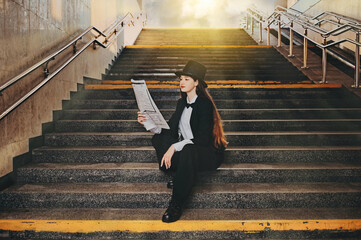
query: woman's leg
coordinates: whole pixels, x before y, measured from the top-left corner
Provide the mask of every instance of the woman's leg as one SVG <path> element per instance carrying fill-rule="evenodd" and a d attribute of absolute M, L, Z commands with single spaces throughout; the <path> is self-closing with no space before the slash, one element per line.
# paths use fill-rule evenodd
<path fill-rule="evenodd" d="M 197 162 L 198 155 L 196 149 L 193 144 L 187 144 L 179 153 L 179 157 L 175 169 L 174 184 L 173 189 L 172 198 L 167 209 L 162 218 L 162 221 L 170 223 L 178 220 L 182 213 L 182 208 L 183 204 L 187 199 L 189 195 L 194 184 L 197 171 L 198 167 L 198 160 Z"/>
<path fill-rule="evenodd" d="M 195 182 L 196 177 L 199 167 L 199 160 L 197 148 L 194 144 L 186 144 L 180 152 L 179 158 L 174 178 L 174 185 L 173 189 L 172 200 L 181 205 L 187 200 L 191 192 L 193 186 Z"/>
<path fill-rule="evenodd" d="M 212 171 L 216 170 L 223 162 L 224 160 L 224 151 L 218 151 L 212 146 L 197 146 L 197 150 L 199 155 L 199 171 Z"/>

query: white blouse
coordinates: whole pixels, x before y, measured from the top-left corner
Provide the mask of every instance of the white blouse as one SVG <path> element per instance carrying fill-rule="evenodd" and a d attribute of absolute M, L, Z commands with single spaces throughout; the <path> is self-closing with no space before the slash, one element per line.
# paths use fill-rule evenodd
<path fill-rule="evenodd" d="M 193 139 L 193 135 L 190 124 L 190 120 L 193 109 L 192 107 L 185 107 L 183 111 L 180 119 L 178 133 L 182 136 L 183 140 L 173 144 L 175 151 L 181 151 L 186 144 L 192 144 L 194 143 L 190 140 Z M 161 132 L 161 128 L 152 128 L 154 129 L 150 129 L 150 131 L 156 134 L 158 134 Z M 191 104 L 195 102 L 198 96 L 197 95 L 190 101 L 189 101 L 187 96 L 187 104 Z"/>

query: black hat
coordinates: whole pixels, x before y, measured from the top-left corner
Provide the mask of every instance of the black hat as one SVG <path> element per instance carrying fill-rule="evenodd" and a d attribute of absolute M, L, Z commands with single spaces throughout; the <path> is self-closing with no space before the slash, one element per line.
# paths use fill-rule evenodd
<path fill-rule="evenodd" d="M 205 66 L 198 62 L 191 60 L 190 59 L 182 71 L 176 71 L 175 74 L 179 77 L 182 75 L 189 76 L 193 78 L 195 80 L 199 80 L 199 81 L 206 89 L 207 85 L 206 82 L 204 80 L 205 75 L 207 70 Z"/>

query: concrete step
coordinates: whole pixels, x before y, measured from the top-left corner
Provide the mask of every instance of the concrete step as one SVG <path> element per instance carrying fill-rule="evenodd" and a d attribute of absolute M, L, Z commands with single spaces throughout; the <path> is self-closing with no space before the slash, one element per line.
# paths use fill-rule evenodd
<path fill-rule="evenodd" d="M 359 163 L 292 163 L 265 163 L 252 164 L 246 163 L 238 163 L 234 164 L 226 163 L 222 164 L 218 170 L 213 172 L 201 172 L 198 177 L 200 182 L 229 183 L 239 183 L 302 182 L 361 182 L 361 164 Z M 158 163 L 57 163 L 33 163 L 17 169 L 17 183 L 55 183 L 66 182 L 70 183 L 77 182 L 106 182 L 145 183 L 162 182 L 165 184 L 171 178 L 158 169 Z"/>
<path fill-rule="evenodd" d="M 361 207 L 361 183 L 353 183 L 321 182 L 319 183 L 200 183 L 194 187 L 194 191 L 186 205 L 189 208 L 294 208 L 317 208 L 321 207 L 338 208 Z M 0 205 L 4 208 L 165 208 L 170 200 L 171 192 L 164 183 L 42 183 L 36 184 L 16 184 L 0 192 Z"/>
<path fill-rule="evenodd" d="M 167 35 L 167 37 L 160 36 L 156 37 L 143 37 L 139 36 L 139 37 L 135 43 L 135 45 L 159 45 L 163 46 L 170 45 L 189 45 L 193 46 L 198 45 L 201 47 L 205 45 L 218 45 L 216 46 L 223 45 L 221 46 L 229 45 L 233 46 L 235 45 L 240 46 L 245 45 L 243 46 L 257 45 L 257 43 L 252 39 L 244 35 L 237 39 L 226 38 L 226 36 L 221 36 L 224 38 L 219 38 L 219 36 L 213 36 L 205 35 L 202 37 L 201 35 L 197 36 L 187 37 L 186 39 L 184 35 L 182 37 L 178 36 L 171 37 Z M 209 40 L 211 37 L 212 41 Z"/>
<path fill-rule="evenodd" d="M 359 230 L 357 228 L 361 211 L 359 208 L 292 208 L 256 209 L 185 209 L 179 222 L 169 224 L 165 224 L 159 221 L 165 209 L 158 208 L 136 209 L 119 209 L 99 208 L 95 209 L 73 208 L 54 209 L 40 208 L 29 208 L 27 209 L 5 210 L 0 212 L 0 229 L 7 237 L 17 239 L 121 239 L 129 238 L 134 239 L 240 239 L 246 240 L 269 238 L 275 240 L 287 239 L 298 240 L 302 239 L 317 240 L 339 240 L 343 239 L 354 240 L 358 239 Z M 50 217 L 51 221 L 47 221 Z"/>
<path fill-rule="evenodd" d="M 247 68 L 238 68 L 236 69 L 213 70 L 207 71 L 206 77 L 211 77 L 219 75 L 219 76 L 228 75 L 238 76 L 241 75 L 252 75 L 250 74 L 264 75 L 271 74 L 276 76 L 274 77 L 291 76 L 289 77 L 300 75 L 304 75 L 296 69 L 289 69 L 281 71 L 277 69 L 269 69 Z M 139 71 L 135 71 L 131 69 L 123 70 L 125 69 L 111 69 L 108 75 L 125 75 L 134 74 L 134 76 L 147 76 L 151 74 L 158 74 L 159 76 L 163 76 L 167 74 L 173 74 L 177 71 L 183 70 L 180 67 L 179 69 L 175 69 L 155 70 L 154 69 Z M 222 79 L 221 77 L 218 79 Z"/>
<path fill-rule="evenodd" d="M 204 59 L 202 62 L 209 70 L 235 69 L 241 68 L 245 68 L 249 67 L 254 69 L 256 64 L 258 69 L 270 69 L 275 66 L 276 61 L 268 64 L 264 64 L 267 62 L 266 59 L 252 59 L 248 61 L 242 61 L 241 63 L 239 59 L 236 60 L 218 61 L 219 62 Z M 139 60 L 138 64 L 135 66 L 133 62 L 125 61 L 121 61 L 121 59 L 117 59 L 120 60 L 116 62 L 111 66 L 114 68 L 127 68 L 131 69 L 138 68 L 142 69 L 163 68 L 184 68 L 188 60 L 180 60 L 176 61 L 171 59 L 168 61 L 163 61 L 160 59 L 150 62 L 143 61 Z M 277 65 L 277 69 L 297 69 L 296 67 L 282 60 L 278 60 L 279 63 L 285 63 L 281 65 Z"/>
<path fill-rule="evenodd" d="M 271 54 L 264 54 L 262 53 L 259 55 L 253 53 L 247 54 L 231 55 L 227 54 L 215 56 L 209 55 L 198 54 L 195 56 L 184 56 L 176 54 L 172 55 L 165 54 L 161 56 L 157 56 L 152 54 L 150 55 L 121 55 L 117 61 L 119 63 L 126 62 L 130 63 L 139 62 L 151 62 L 153 65 L 155 62 L 174 63 L 186 63 L 190 59 L 201 62 L 205 61 L 208 66 L 208 63 L 215 63 L 218 61 L 227 62 L 231 62 L 236 61 L 241 64 L 242 63 L 247 63 L 268 62 L 272 61 L 271 65 L 279 64 L 282 63 L 286 63 L 287 65 L 291 65 L 286 59 L 281 56 L 277 53 Z M 208 70 L 213 70 L 212 68 Z"/>
<path fill-rule="evenodd" d="M 275 60 L 275 62 L 285 62 L 286 59 L 277 52 L 253 51 L 255 52 L 236 52 L 232 53 L 228 52 L 224 53 L 204 53 L 200 52 L 188 53 L 180 52 L 154 53 L 153 52 L 147 53 L 136 53 L 130 52 L 121 54 L 117 60 L 123 60 L 121 61 L 130 60 L 138 60 L 143 61 L 147 60 L 151 61 L 173 60 L 177 60 L 182 63 L 186 63 L 187 60 L 192 59 L 198 60 L 201 62 L 205 61 L 209 63 L 218 61 L 224 61 L 241 60 L 245 62 L 249 60 L 253 62 L 259 61 L 263 61 L 267 59 L 271 60 Z M 275 64 L 273 61 L 271 64 Z M 283 65 L 279 67 L 284 67 Z"/>
<path fill-rule="evenodd" d="M 361 101 L 333 99 L 241 99 L 236 99 L 218 100 L 218 99 L 214 101 L 218 109 L 237 109 L 262 108 L 260 109 L 269 108 L 339 108 L 361 108 Z M 72 100 L 63 101 L 63 105 L 65 108 L 88 109 L 137 109 L 138 107 L 136 100 L 126 99 L 113 100 L 105 99 L 107 100 L 95 99 L 88 99 L 84 100 Z M 159 109 L 169 109 L 174 108 L 177 104 L 177 100 L 161 99 L 155 99 L 155 103 Z"/>
<path fill-rule="evenodd" d="M 214 100 L 223 99 L 232 99 L 236 100 L 249 99 L 286 99 L 284 100 L 293 99 L 343 99 L 341 100 L 352 99 L 356 101 L 360 101 L 359 98 L 344 89 L 271 89 L 233 89 L 219 88 L 217 89 L 213 88 L 208 90 Z M 110 89 L 108 90 L 84 90 L 77 92 L 73 92 L 70 99 L 100 99 L 104 100 L 109 99 L 136 99 L 133 90 L 129 89 Z M 150 94 L 152 95 L 153 99 L 160 99 L 175 100 L 179 99 L 180 95 L 179 89 L 149 89 Z M 111 84 L 112 82 L 117 83 L 117 81 L 106 81 L 106 84 Z"/>
<path fill-rule="evenodd" d="M 274 66 L 278 68 L 281 64 L 284 66 L 279 68 L 283 69 L 287 66 L 292 69 L 296 68 L 285 59 L 283 58 L 276 58 L 278 59 L 270 58 L 253 58 L 249 59 L 237 58 L 229 58 L 223 57 L 225 58 L 218 59 L 212 60 L 214 59 L 204 58 L 202 59 L 194 58 L 191 60 L 197 60 L 203 64 L 211 70 L 213 69 L 212 67 L 218 64 L 220 68 L 233 65 L 240 67 L 247 66 L 253 68 L 258 65 L 263 65 Z M 126 65 L 130 65 L 133 67 L 145 65 L 153 66 L 154 65 L 158 65 L 173 66 L 175 65 L 180 66 L 184 66 L 188 62 L 189 58 L 167 57 L 159 58 L 151 60 L 142 58 L 124 59 L 120 57 L 114 64 L 115 67 Z"/>
<path fill-rule="evenodd" d="M 114 72 L 118 71 L 119 72 L 125 72 L 129 71 L 136 72 L 155 72 L 153 71 L 162 72 L 173 72 L 180 71 L 184 68 L 185 64 L 173 63 L 175 64 L 159 64 L 137 65 L 129 64 L 125 63 L 121 63 L 112 66 L 112 68 L 108 71 Z M 275 72 L 274 65 L 258 66 L 256 67 L 252 64 L 242 63 L 244 64 L 232 64 L 216 65 L 206 66 L 212 70 L 207 70 L 207 73 L 218 72 L 227 72 L 236 70 L 245 72 L 249 71 L 255 72 L 264 71 Z M 296 67 L 284 66 L 277 69 L 280 71 L 298 71 Z"/>
<path fill-rule="evenodd" d="M 185 209 L 179 222 L 169 224 L 165 224 L 159 221 L 165 209 L 158 208 L 136 209 L 119 209 L 99 208 L 95 209 L 73 208 L 54 209 L 40 208 L 30 208 L 28 209 L 5 210 L 0 212 L 0 229 L 6 237 L 17 239 L 122 239 L 130 238 L 135 239 L 227 239 L 241 239 L 245 240 L 269 238 L 274 240 L 289 239 L 298 240 L 302 239 L 317 240 L 339 240 L 343 239 L 354 240 L 359 239 L 357 228 L 361 211 L 359 208 L 295 208 L 259 209 Z M 47 221 L 50 217 L 51 221 Z"/>
<path fill-rule="evenodd" d="M 139 41 L 136 41 L 135 44 L 136 46 L 139 45 L 143 48 L 143 46 L 151 45 L 152 47 L 165 46 L 188 46 L 186 45 L 195 46 L 205 47 L 208 46 L 227 46 L 227 45 L 240 47 L 238 46 L 249 46 L 258 45 L 251 39 L 244 39 L 246 38 L 235 40 L 228 40 L 228 41 L 223 39 L 221 40 L 212 39 L 212 42 L 207 39 L 202 38 L 199 36 L 200 37 L 190 39 L 188 40 L 181 41 L 172 39 L 163 38 L 157 39 L 158 38 L 153 38 L 139 39 Z"/>
<path fill-rule="evenodd" d="M 276 70 L 274 69 L 242 68 L 237 68 L 239 69 L 228 69 L 211 71 L 207 71 L 207 76 L 211 76 L 216 74 L 221 75 L 235 75 L 250 74 L 250 73 L 259 75 L 262 74 L 271 74 L 277 76 L 289 75 L 294 74 L 299 74 L 299 72 L 295 69 L 291 69 L 283 70 L 281 73 L 279 69 Z M 133 69 L 117 68 L 112 68 L 109 72 L 109 74 L 132 74 L 136 75 L 151 74 L 173 74 L 177 71 L 181 71 L 182 69 L 183 68 L 173 69 L 168 69 L 170 68 L 164 69 L 145 69 L 137 70 Z"/>
<path fill-rule="evenodd" d="M 108 71 L 113 72 L 129 72 L 127 71 L 136 72 L 173 72 L 180 71 L 184 68 L 184 64 L 162 65 L 161 64 L 155 65 L 136 65 L 136 66 L 129 64 L 121 63 L 123 64 L 115 65 Z M 227 72 L 236 70 L 246 72 L 256 72 L 267 71 L 271 73 L 275 72 L 274 66 L 270 65 L 264 66 L 258 66 L 255 68 L 250 65 L 244 64 L 240 65 L 239 63 L 234 65 L 226 65 L 222 66 L 218 65 L 210 66 L 208 67 L 213 69 L 213 71 L 207 71 L 208 73 L 215 72 Z M 298 72 L 297 68 L 293 67 L 285 66 L 287 67 L 282 67 L 277 70 L 281 71 Z"/>
<path fill-rule="evenodd" d="M 204 47 L 200 46 L 191 48 L 187 46 L 182 47 L 181 45 L 176 47 L 160 48 L 155 47 L 153 48 L 141 48 L 127 47 L 123 50 L 122 54 L 128 55 L 147 54 L 151 54 L 156 56 L 160 56 L 164 54 L 169 54 L 194 55 L 196 56 L 200 54 L 208 54 L 211 56 L 216 56 L 220 54 L 227 54 L 232 55 L 237 54 L 260 53 L 266 54 L 277 53 L 276 49 L 272 47 L 238 47 L 233 48 L 227 47 Z"/>
<path fill-rule="evenodd" d="M 217 46 L 221 45 L 223 46 L 227 45 L 234 46 L 234 45 L 239 46 L 246 46 L 257 45 L 253 40 L 245 39 L 240 39 L 237 41 L 226 41 L 224 40 L 214 41 L 205 40 L 201 38 L 192 39 L 187 41 L 187 40 L 183 41 L 175 40 L 170 40 L 172 39 L 166 40 L 164 38 L 157 40 L 159 39 L 151 38 L 147 38 L 145 39 L 139 39 L 139 41 L 136 41 L 135 45 L 140 45 L 144 46 L 149 45 L 155 46 L 179 45 L 183 46 L 185 45 L 196 46 L 201 45 L 199 46 L 206 45 L 213 45 Z"/>
<path fill-rule="evenodd" d="M 361 119 L 313 119 L 311 120 L 299 119 L 269 120 L 224 120 L 223 125 L 224 131 L 266 131 L 270 132 L 277 131 L 361 131 Z M 55 122 L 55 132 L 128 132 L 132 131 L 137 132 L 144 132 L 145 128 L 136 121 L 138 120 L 60 120 Z"/>
<path fill-rule="evenodd" d="M 260 56 L 270 56 L 268 55 L 276 56 L 280 58 L 283 57 L 273 48 L 259 48 L 255 47 L 247 48 L 235 48 L 231 49 L 226 47 L 226 48 L 219 47 L 215 48 L 208 48 L 196 47 L 192 49 L 185 47 L 179 47 L 175 48 L 169 47 L 171 48 L 127 48 L 122 52 L 122 56 L 128 56 L 126 57 L 135 56 L 147 56 L 151 57 L 174 56 L 187 56 L 185 57 L 192 56 L 196 57 L 199 56 L 208 56 L 211 58 L 219 56 L 225 56 L 229 57 L 238 56 L 253 56 L 258 57 L 256 53 L 263 54 Z"/>
<path fill-rule="evenodd" d="M 361 115 L 361 108 L 287 108 L 282 109 L 218 109 L 222 120 L 233 120 L 235 119 L 240 120 L 285 119 L 359 119 Z M 70 109 L 72 110 L 54 111 L 54 118 L 68 120 L 74 119 L 81 120 L 135 120 L 137 117 L 137 109 Z M 169 119 L 176 109 L 160 109 L 165 119 Z"/>
<path fill-rule="evenodd" d="M 282 60 L 268 59 L 258 59 L 249 61 L 241 59 L 235 58 L 225 58 L 211 61 L 209 60 L 204 63 L 207 68 L 207 74 L 221 71 L 242 70 L 246 71 L 247 70 L 251 71 L 262 70 L 272 70 L 270 66 L 277 67 L 275 66 L 283 65 L 284 66 L 279 68 L 284 71 L 290 70 L 294 70 L 300 72 L 293 66 L 288 66 L 289 62 Z M 188 61 L 188 59 L 183 59 L 175 60 L 177 59 L 168 59 L 146 59 L 142 58 L 136 59 L 119 59 L 115 65 L 114 64 L 115 69 L 122 68 L 127 65 L 133 68 L 144 65 L 148 63 L 148 67 L 155 66 L 164 65 L 168 69 L 174 66 L 177 69 L 184 69 L 183 65 L 185 65 Z M 219 61 L 223 64 L 218 65 L 218 69 L 213 68 Z M 257 64 L 258 65 L 266 65 L 266 63 L 268 68 L 264 67 L 258 68 Z M 203 63 L 202 59 L 193 59 L 198 61 Z M 269 61 L 275 61 L 270 64 L 267 64 Z M 273 72 L 277 72 L 273 68 Z M 228 66 L 234 66 L 231 68 Z"/>
<path fill-rule="evenodd" d="M 285 74 L 279 73 L 278 75 L 272 74 L 273 75 L 267 74 L 256 74 L 249 72 L 245 74 L 230 74 L 224 75 L 220 74 L 214 75 L 206 75 L 205 79 L 206 81 L 223 79 L 224 80 L 250 80 L 254 81 L 258 80 L 269 81 L 273 80 L 274 81 L 281 81 L 294 82 L 308 80 L 304 75 L 299 73 L 295 74 L 294 73 L 290 74 Z M 147 74 L 126 74 L 114 73 L 110 73 L 104 77 L 104 80 L 128 80 L 133 79 L 146 80 L 173 81 L 177 79 L 175 73 L 161 73 L 155 74 L 151 73 Z"/>
<path fill-rule="evenodd" d="M 223 40 L 217 41 L 212 41 L 206 40 L 199 38 L 186 41 L 173 40 L 172 42 L 169 38 L 169 40 L 161 39 L 158 40 L 153 38 L 149 38 L 145 39 L 142 39 L 142 41 L 138 41 L 134 44 L 137 46 L 138 45 L 145 46 L 149 45 L 157 47 L 158 46 L 175 46 L 173 45 L 180 46 L 188 46 L 186 45 L 195 46 L 199 46 L 203 47 L 204 45 L 209 46 L 217 46 L 217 48 L 220 44 L 222 47 L 227 45 L 234 46 L 257 46 L 257 45 L 253 40 L 245 39 L 241 39 L 237 41 L 227 41 Z"/>
<path fill-rule="evenodd" d="M 240 147 L 228 147 L 225 153 L 225 163 L 260 163 L 267 162 L 290 163 L 303 162 L 301 163 L 324 162 L 355 163 L 359 162 L 361 155 L 361 147 L 350 146 L 346 147 L 332 146 L 334 147 L 289 146 L 278 147 L 272 146 L 258 146 L 250 147 L 242 146 Z M 153 147 L 149 146 L 127 146 L 79 147 L 50 147 L 45 146 L 34 149 L 32 159 L 35 162 L 72 163 L 113 163 L 130 162 L 151 163 L 157 162 L 155 151 Z"/>
<path fill-rule="evenodd" d="M 226 136 L 229 146 L 361 146 L 361 132 L 226 132 Z M 129 132 L 113 133 L 91 132 L 71 132 L 67 133 L 50 133 L 44 135 L 44 144 L 48 146 L 57 146 L 61 147 L 76 146 L 124 146 L 128 145 L 135 146 L 151 146 L 151 139 L 153 134 L 146 132 Z"/>
<path fill-rule="evenodd" d="M 228 147 L 225 153 L 225 163 L 249 163 L 276 162 L 284 163 L 289 162 L 348 162 L 352 163 L 359 162 L 361 155 L 361 147 L 314 147 L 298 146 L 288 147 L 257 146 L 253 147 Z M 34 162 L 74 163 L 110 163 L 133 162 L 145 162 L 143 163 L 157 162 L 157 160 L 154 148 L 149 146 L 142 146 L 90 147 L 50 147 L 45 146 L 34 149 L 32 158 Z"/>
<path fill-rule="evenodd" d="M 159 54 L 171 52 L 186 53 L 220 53 L 218 52 L 225 53 L 235 53 L 242 52 L 240 53 L 246 52 L 244 53 L 251 52 L 274 52 L 277 50 L 271 46 L 236 46 L 232 47 L 228 46 L 209 46 L 211 47 L 205 46 L 184 46 L 178 45 L 174 47 L 170 46 L 147 47 L 149 46 L 144 47 L 136 46 L 126 46 L 123 50 L 124 53 L 150 53 Z"/>
<path fill-rule="evenodd" d="M 126 46 L 123 50 L 123 51 L 128 52 L 155 52 L 159 53 L 166 52 L 172 52 L 176 51 L 183 52 L 190 52 L 194 51 L 203 52 L 231 52 L 240 51 L 244 52 L 261 51 L 265 51 L 274 52 L 276 49 L 271 46 L 224 46 L 220 45 L 214 46 L 195 46 L 197 45 L 189 46 L 176 45 L 175 47 L 167 45 L 155 47 L 149 46 Z M 242 38 L 242 36 L 239 37 Z"/>
<path fill-rule="evenodd" d="M 141 49 L 132 49 L 126 48 L 126 50 L 122 52 L 118 59 L 122 58 L 133 59 L 139 58 L 162 59 L 196 59 L 200 59 L 204 58 L 206 62 L 207 61 L 211 61 L 220 58 L 233 58 L 246 59 L 248 58 L 252 61 L 256 61 L 260 59 L 273 58 L 281 61 L 285 59 L 283 56 L 273 49 L 267 48 L 262 48 L 246 49 L 238 48 L 233 50 L 229 50 L 229 48 L 206 49 L 202 48 L 194 48 L 193 50 L 188 48 L 168 48 L 163 50 Z"/>
<path fill-rule="evenodd" d="M 220 53 L 218 52 L 225 53 L 237 53 L 239 52 L 244 53 L 251 52 L 276 52 L 276 49 L 270 46 L 249 46 L 251 47 L 245 46 L 237 46 L 233 47 L 225 46 L 224 47 L 220 46 L 198 46 L 200 47 L 194 46 L 191 47 L 178 45 L 175 47 L 170 46 L 148 47 L 137 47 L 139 46 L 131 47 L 127 46 L 123 49 L 123 53 L 150 53 L 159 54 L 171 52 L 186 53 Z"/>

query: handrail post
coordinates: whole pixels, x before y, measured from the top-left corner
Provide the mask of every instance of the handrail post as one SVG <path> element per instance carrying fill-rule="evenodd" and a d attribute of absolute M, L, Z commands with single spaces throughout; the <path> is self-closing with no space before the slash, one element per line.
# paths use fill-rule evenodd
<path fill-rule="evenodd" d="M 354 88 L 359 88 L 360 70 L 360 48 L 357 44 L 356 46 L 355 53 L 355 81 L 354 85 L 351 86 Z M 356 41 L 359 42 L 360 42 L 360 34 L 358 31 L 356 34 Z"/>
<path fill-rule="evenodd" d="M 324 46 L 322 49 L 322 81 L 319 82 L 323 84 L 327 83 L 326 79 L 327 65 L 327 50 Z M 326 43 L 326 38 L 324 38 L 323 41 L 323 45 L 326 45 L 327 41 Z"/>
<path fill-rule="evenodd" d="M 255 34 L 254 33 L 254 19 L 252 14 L 251 16 L 251 35 Z"/>
<path fill-rule="evenodd" d="M 300 68 L 306 69 L 308 68 L 307 63 L 307 59 L 308 55 L 307 57 L 308 51 L 307 53 L 308 47 L 308 39 L 306 38 L 307 36 L 307 29 L 305 29 L 304 32 L 305 37 L 304 38 L 304 44 L 303 59 L 303 66 Z"/>
<path fill-rule="evenodd" d="M 278 42 L 277 47 L 281 47 L 281 17 L 279 14 L 278 19 Z"/>
<path fill-rule="evenodd" d="M 293 52 L 293 22 L 291 22 L 290 27 L 290 33 L 289 48 L 289 53 L 288 57 L 294 57 Z"/>
<path fill-rule="evenodd" d="M 268 24 L 270 24 L 268 20 L 267 34 L 267 45 L 271 45 L 270 42 L 270 25 Z"/>
<path fill-rule="evenodd" d="M 249 20 L 249 15 L 247 10 L 246 15 L 246 30 L 250 29 L 249 28 L 248 26 Z"/>
<path fill-rule="evenodd" d="M 262 25 L 263 25 L 261 21 L 259 23 L 259 36 L 260 40 L 259 38 L 259 43 L 262 43 L 263 42 L 262 31 Z"/>

